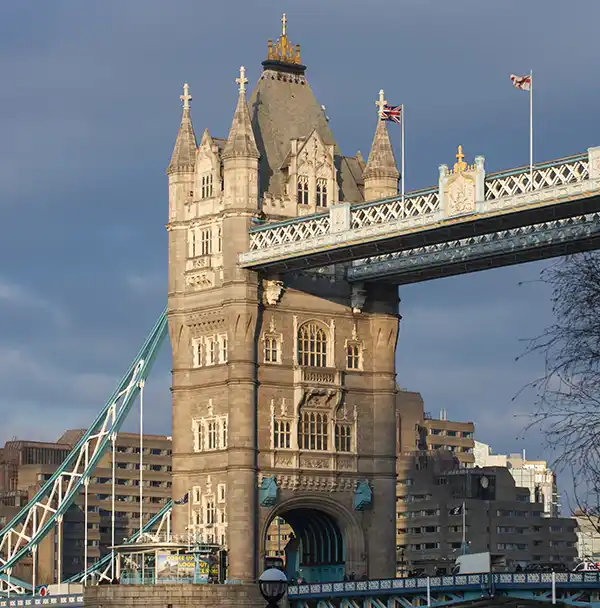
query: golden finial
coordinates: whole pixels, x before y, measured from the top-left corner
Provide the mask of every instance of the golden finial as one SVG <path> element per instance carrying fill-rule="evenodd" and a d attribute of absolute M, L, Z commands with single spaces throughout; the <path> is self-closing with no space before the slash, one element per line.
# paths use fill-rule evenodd
<path fill-rule="evenodd" d="M 301 63 L 300 56 L 300 45 L 295 45 L 288 39 L 287 32 L 287 16 L 283 12 L 281 21 L 282 23 L 282 33 L 280 39 L 273 43 L 272 39 L 268 41 L 268 60 L 278 61 L 286 63 L 299 64 Z"/>
<path fill-rule="evenodd" d="M 464 156 L 465 156 L 463 152 L 462 145 L 458 145 L 458 150 L 456 155 L 457 161 L 454 165 L 454 173 L 460 173 L 467 169 L 467 165 L 464 161 Z"/>

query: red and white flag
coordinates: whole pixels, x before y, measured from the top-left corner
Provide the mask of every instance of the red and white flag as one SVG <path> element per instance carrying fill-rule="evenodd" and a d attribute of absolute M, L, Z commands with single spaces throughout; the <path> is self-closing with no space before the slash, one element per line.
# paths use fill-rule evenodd
<path fill-rule="evenodd" d="M 511 73 L 510 78 L 514 87 L 521 90 L 530 91 L 531 87 L 531 74 L 524 76 L 518 76 Z"/>

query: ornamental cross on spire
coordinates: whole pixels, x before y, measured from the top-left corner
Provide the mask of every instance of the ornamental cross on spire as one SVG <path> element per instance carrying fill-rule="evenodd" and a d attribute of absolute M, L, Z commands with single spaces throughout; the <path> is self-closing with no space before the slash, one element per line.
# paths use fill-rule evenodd
<path fill-rule="evenodd" d="M 284 13 L 283 12 L 281 21 L 282 23 L 282 36 L 286 36 L 286 28 L 287 20 L 286 13 Z"/>
<path fill-rule="evenodd" d="M 378 113 L 381 118 L 382 114 L 386 105 L 387 105 L 387 100 L 385 100 L 384 95 L 384 91 L 382 88 L 379 92 L 379 97 L 378 101 L 375 102 L 378 107 Z"/>
<path fill-rule="evenodd" d="M 236 79 L 236 82 L 239 86 L 239 91 L 240 93 L 244 93 L 246 89 L 246 83 L 247 85 L 249 79 L 245 78 L 245 67 L 241 65 L 240 70 L 240 77 Z"/>
<path fill-rule="evenodd" d="M 190 103 L 188 103 L 192 100 L 192 96 L 189 93 L 189 86 L 186 82 L 183 86 L 183 91 L 184 91 L 183 95 L 180 96 L 180 98 L 183 102 L 183 108 L 189 110 L 190 108 Z"/>
<path fill-rule="evenodd" d="M 467 167 L 467 165 L 464 161 L 465 154 L 464 156 L 462 145 L 459 145 L 456 156 L 457 160 L 454 166 L 454 171 L 457 173 L 464 171 Z"/>

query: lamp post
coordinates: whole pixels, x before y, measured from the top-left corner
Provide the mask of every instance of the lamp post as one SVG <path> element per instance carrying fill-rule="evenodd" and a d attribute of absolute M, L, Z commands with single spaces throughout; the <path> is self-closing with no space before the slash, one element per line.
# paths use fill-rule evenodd
<path fill-rule="evenodd" d="M 284 572 L 276 568 L 269 568 L 262 573 L 258 579 L 260 592 L 263 597 L 267 602 L 267 608 L 275 608 L 286 593 L 288 582 L 287 578 Z"/>

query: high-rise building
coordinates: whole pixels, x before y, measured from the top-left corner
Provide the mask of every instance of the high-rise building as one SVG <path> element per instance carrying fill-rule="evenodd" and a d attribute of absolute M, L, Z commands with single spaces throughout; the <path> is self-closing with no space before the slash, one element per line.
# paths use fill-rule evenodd
<path fill-rule="evenodd" d="M 600 561 L 600 518 L 592 515 L 587 515 L 581 511 L 576 511 L 573 517 L 577 523 L 577 533 L 578 541 L 577 545 L 579 558 L 596 562 Z"/>
<path fill-rule="evenodd" d="M 506 467 L 514 479 L 517 486 L 528 489 L 531 502 L 543 504 L 543 513 L 549 517 L 558 517 L 560 508 L 559 497 L 555 473 L 549 468 L 547 462 L 542 460 L 526 460 L 524 450 L 522 454 L 494 455 L 488 445 L 480 442 L 476 442 L 475 451 L 475 466 L 483 467 L 496 466 Z"/>
<path fill-rule="evenodd" d="M 463 534 L 470 552 L 487 551 L 517 563 L 538 562 L 572 562 L 577 554 L 576 522 L 569 518 L 547 517 L 542 501 L 530 501 L 529 489 L 518 487 L 508 468 L 501 466 L 473 468 L 474 459 L 473 448 L 481 450 L 481 444 L 474 446 L 472 423 L 450 422 L 444 412 L 437 421 L 425 415 L 423 401 L 419 393 L 400 391 L 397 398 L 398 433 L 396 535 L 398 574 L 421 568 L 433 574 L 438 566 L 448 571 L 462 550 Z"/>

